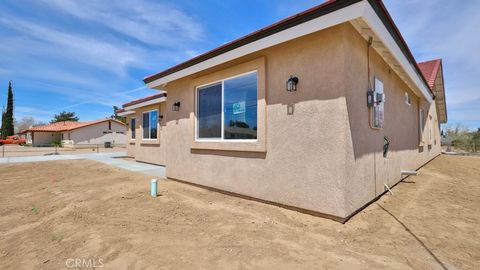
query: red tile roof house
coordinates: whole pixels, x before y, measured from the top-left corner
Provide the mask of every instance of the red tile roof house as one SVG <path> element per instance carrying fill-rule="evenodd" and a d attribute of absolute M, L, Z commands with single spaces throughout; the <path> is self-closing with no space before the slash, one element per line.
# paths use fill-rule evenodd
<path fill-rule="evenodd" d="M 109 142 L 115 145 L 126 145 L 126 125 L 123 123 L 114 119 L 107 119 L 84 122 L 64 121 L 41 126 L 36 126 L 28 129 L 22 132 L 27 134 L 27 143 L 37 146 L 47 146 L 52 144 L 52 143 L 60 141 L 64 147 L 73 147 L 77 148 L 82 147 L 90 147 L 93 145 L 98 145 L 103 146 L 105 142 Z"/>
<path fill-rule="evenodd" d="M 167 178 L 253 199 L 344 222 L 354 214 L 404 178 L 407 172 L 416 170 L 441 153 L 440 144 L 440 123 L 447 122 L 447 116 L 441 59 L 418 64 L 382 2 L 378 0 L 339 0 L 327 2 L 274 24 L 161 72 L 143 79 L 148 87 L 161 91 L 158 95 L 124 104 L 122 114 L 128 117 L 129 154 L 139 161 L 165 165 Z"/>

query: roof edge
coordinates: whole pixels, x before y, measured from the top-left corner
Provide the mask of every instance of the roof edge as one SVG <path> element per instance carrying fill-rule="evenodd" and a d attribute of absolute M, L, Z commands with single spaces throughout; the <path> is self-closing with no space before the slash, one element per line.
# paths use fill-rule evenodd
<path fill-rule="evenodd" d="M 166 76 L 194 65 L 202 62 L 219 55 L 263 38 L 274 34 L 302 23 L 348 6 L 364 0 L 330 0 L 299 13 L 293 15 L 248 34 L 204 53 L 167 69 L 152 75 L 146 76 L 142 81 L 147 84 Z"/>
<path fill-rule="evenodd" d="M 36 130 L 33 128 L 44 127 L 55 124 L 56 123 L 53 123 L 45 125 L 33 127 L 25 130 L 22 132 L 60 132 L 69 131 L 98 124 L 108 121 L 116 122 L 117 123 L 126 126 L 126 124 L 118 120 L 111 118 L 107 118 L 103 119 L 84 122 L 77 122 L 80 123 L 85 123 L 82 125 L 76 126 L 76 127 L 60 129 L 56 130 Z M 59 121 L 62 122 L 75 122 L 73 121 Z"/>
<path fill-rule="evenodd" d="M 161 92 L 163 93 L 160 93 L 137 99 L 132 101 L 130 101 L 122 105 L 123 109 L 124 111 L 125 109 L 125 107 L 129 107 L 135 105 L 158 98 L 167 97 L 167 93 L 165 92 Z"/>
<path fill-rule="evenodd" d="M 369 4 L 378 18 L 400 50 L 403 55 L 411 66 L 413 73 L 409 76 L 417 75 L 418 83 L 424 85 L 419 88 L 426 88 L 420 92 L 424 92 L 425 98 L 430 101 L 435 97 L 435 94 L 430 88 L 404 39 L 381 0 L 331 0 L 300 13 L 296 14 L 285 19 L 240 38 L 172 67 L 153 75 L 145 77 L 143 81 L 148 86 L 152 88 L 162 84 L 162 79 L 166 77 L 171 76 L 184 70 L 190 68 L 231 51 L 253 43 L 273 35 L 277 33 L 313 20 L 328 14 L 348 7 L 361 2 Z M 258 51 L 263 48 L 257 48 Z"/>
<path fill-rule="evenodd" d="M 400 48 L 411 64 L 414 68 L 416 73 L 422 80 L 425 85 L 429 90 L 433 98 L 435 98 L 435 93 L 431 90 L 427 81 L 424 77 L 409 47 L 395 23 L 393 19 L 387 9 L 382 0 L 368 0 L 368 1 L 384 24 Z M 383 13 L 385 17 L 381 16 Z M 389 28 L 387 24 L 390 24 Z M 380 10 L 376 10 L 379 8 Z"/>

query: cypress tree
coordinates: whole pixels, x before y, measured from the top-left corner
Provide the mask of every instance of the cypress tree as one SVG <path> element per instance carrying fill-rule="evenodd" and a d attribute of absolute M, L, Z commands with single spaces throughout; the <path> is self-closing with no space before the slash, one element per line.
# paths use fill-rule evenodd
<path fill-rule="evenodd" d="M 4 138 L 8 136 L 12 136 L 14 132 L 13 127 L 13 91 L 12 82 L 11 80 L 8 84 L 7 105 L 7 110 L 5 111 L 5 115 L 2 120 L 2 137 Z"/>
<path fill-rule="evenodd" d="M 14 135 L 14 128 L 13 107 L 13 102 L 14 104 L 13 98 L 13 94 L 12 81 L 9 82 L 7 101 L 7 108 L 5 112 L 5 116 L 6 120 L 5 121 L 5 125 L 4 129 L 5 133 L 4 137 Z"/>

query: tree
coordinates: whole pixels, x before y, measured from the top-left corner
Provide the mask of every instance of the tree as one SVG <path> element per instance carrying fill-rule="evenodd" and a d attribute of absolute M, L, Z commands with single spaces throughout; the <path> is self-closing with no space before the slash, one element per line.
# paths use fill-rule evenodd
<path fill-rule="evenodd" d="M 42 125 L 46 124 L 45 123 L 35 120 L 35 118 L 33 117 L 23 117 L 21 120 L 17 121 L 15 121 L 15 126 L 18 132 L 28 129 L 31 127 Z"/>
<path fill-rule="evenodd" d="M 54 123 L 64 121 L 72 121 L 76 122 L 79 121 L 79 118 L 75 116 L 75 112 L 69 112 L 63 111 L 58 114 L 55 114 L 54 119 L 49 123 Z"/>
<path fill-rule="evenodd" d="M 479 149 L 480 143 L 480 131 L 474 132 L 470 131 L 467 126 L 458 123 L 455 127 L 451 128 L 447 128 L 446 132 L 445 141 L 448 146 L 452 146 L 458 149 L 469 152 L 475 152 Z"/>
<path fill-rule="evenodd" d="M 480 149 L 480 129 L 479 127 L 477 131 L 473 133 L 472 139 L 473 147 L 473 152 L 478 152 L 476 151 Z"/>
<path fill-rule="evenodd" d="M 3 108 L 2 113 L 2 118 L 0 133 L 0 137 L 1 139 L 5 139 L 6 136 L 4 136 L 5 134 L 5 128 L 6 124 L 5 123 L 6 119 L 5 112 L 5 108 Z"/>
<path fill-rule="evenodd" d="M 119 116 L 117 112 L 120 108 L 116 106 L 113 106 L 113 115 L 110 116 L 112 117 L 110 118 L 115 119 L 124 123 L 126 123 L 126 117 L 120 116 Z"/>
<path fill-rule="evenodd" d="M 9 84 L 8 88 L 7 101 L 7 106 L 6 110 L 2 113 L 2 128 L 1 126 L 2 135 L 1 133 L 2 138 L 7 138 L 5 137 L 14 135 L 14 129 L 13 108 L 14 104 L 13 97 L 13 92 L 12 81 L 10 81 Z"/>

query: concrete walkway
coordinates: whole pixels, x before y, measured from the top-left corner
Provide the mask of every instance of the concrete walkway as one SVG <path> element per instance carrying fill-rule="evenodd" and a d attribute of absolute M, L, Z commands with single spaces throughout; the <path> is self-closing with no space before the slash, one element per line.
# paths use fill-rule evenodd
<path fill-rule="evenodd" d="M 86 159 L 92 160 L 109 165 L 135 172 L 137 172 L 156 177 L 165 178 L 165 167 L 163 166 L 149 164 L 137 162 L 133 160 L 126 160 L 124 159 L 105 156 L 101 156 L 101 154 L 84 154 L 87 156 Z M 123 157 L 127 155 L 124 153 Z M 82 154 L 77 156 L 83 156 Z"/>
<path fill-rule="evenodd" d="M 24 157 L 16 157 L 0 158 L 0 164 L 18 163 L 35 162 L 49 161 L 62 160 L 69 160 L 86 159 L 95 161 L 130 171 L 137 172 L 156 177 L 165 178 L 165 167 L 156 165 L 141 163 L 136 162 L 132 160 L 127 160 L 120 158 L 126 156 L 126 152 L 113 152 L 111 153 L 91 153 L 87 154 L 65 155 L 34 156 Z"/>

